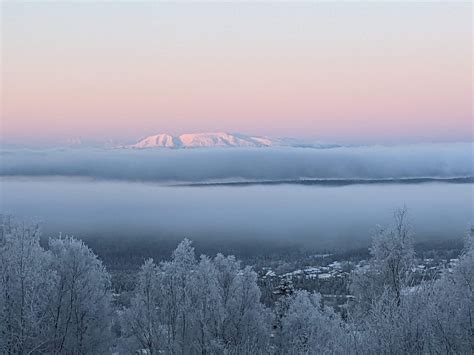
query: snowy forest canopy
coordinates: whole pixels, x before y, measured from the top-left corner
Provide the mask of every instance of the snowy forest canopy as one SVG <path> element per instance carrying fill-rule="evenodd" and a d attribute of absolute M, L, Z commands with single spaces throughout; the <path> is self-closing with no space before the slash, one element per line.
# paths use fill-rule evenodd
<path fill-rule="evenodd" d="M 261 302 L 262 294 L 255 271 L 232 256 L 218 254 L 214 257 L 196 256 L 191 241 L 184 239 L 174 251 L 171 260 L 159 263 L 147 259 L 136 276 L 136 285 L 129 305 L 125 307 L 116 304 L 110 275 L 99 258 L 82 241 L 69 237 L 51 238 L 45 248 L 40 243 L 40 230 L 38 225 L 3 216 L 0 231 L 0 353 L 5 354 L 127 354 L 131 353 L 156 354 L 474 354 L 474 244 L 472 233 L 467 237 L 462 254 L 454 267 L 429 280 L 415 280 L 413 269 L 415 257 L 413 236 L 406 218 L 406 209 L 396 211 L 392 225 L 380 230 L 374 237 L 370 251 L 370 259 L 366 267 L 352 271 L 350 278 L 351 301 L 344 317 L 324 303 L 320 294 L 290 286 L 280 288 L 277 301 L 270 307 Z"/>

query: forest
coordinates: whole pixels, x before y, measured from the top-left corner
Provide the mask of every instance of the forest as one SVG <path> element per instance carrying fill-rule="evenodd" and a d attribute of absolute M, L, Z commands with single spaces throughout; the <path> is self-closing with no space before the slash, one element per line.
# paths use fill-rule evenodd
<path fill-rule="evenodd" d="M 465 239 L 464 248 L 455 265 L 428 279 L 415 278 L 415 253 L 413 233 L 408 222 L 406 208 L 395 211 L 392 225 L 380 229 L 373 237 L 367 265 L 350 271 L 349 291 L 351 296 L 345 315 L 324 302 L 320 294 L 295 286 L 281 287 L 274 291 L 275 301 L 270 304 L 263 302 L 257 273 L 251 265 L 245 265 L 233 255 L 197 256 L 191 240 L 185 239 L 173 251 L 170 260 L 156 262 L 149 257 L 134 275 L 135 285 L 127 305 L 116 301 L 119 296 L 113 284 L 111 275 L 97 255 L 83 241 L 67 236 L 53 237 L 43 243 L 39 224 L 2 215 L 0 233 L 0 353 L 7 354 L 335 354 L 474 354 L 474 239 L 471 231 Z"/>

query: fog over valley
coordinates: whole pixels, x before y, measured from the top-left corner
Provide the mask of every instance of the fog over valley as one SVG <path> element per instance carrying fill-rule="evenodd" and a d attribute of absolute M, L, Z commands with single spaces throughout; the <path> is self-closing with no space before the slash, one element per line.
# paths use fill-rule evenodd
<path fill-rule="evenodd" d="M 460 143 L 438 144 L 418 144 L 394 146 L 375 146 L 339 147 L 323 149 L 311 148 L 225 148 L 203 149 L 152 149 L 146 150 L 124 149 L 57 149 L 41 150 L 21 149 L 1 150 L 0 176 L 66 176 L 135 181 L 151 181 L 165 183 L 174 183 L 286 181 L 309 179 L 381 179 L 473 177 L 472 143 Z"/>
<path fill-rule="evenodd" d="M 451 238 L 461 238 L 473 220 L 472 162 L 471 145 L 467 143 L 421 145 L 341 147 L 325 149 L 299 148 L 158 149 L 154 150 L 110 149 L 3 150 L 0 170 L 2 191 L 1 212 L 43 221 L 44 232 L 54 235 L 60 232 L 90 239 L 105 237 L 148 238 L 156 240 L 177 240 L 185 236 L 199 241 L 240 242 L 273 242 L 306 245 L 322 248 L 355 247 L 368 244 L 377 224 L 387 223 L 394 209 L 405 205 L 409 208 L 417 236 L 420 240 Z M 261 185 L 260 182 L 286 182 L 281 185 Z M 442 180 L 421 183 L 425 178 Z M 247 182 L 229 186 L 225 184 Z"/>

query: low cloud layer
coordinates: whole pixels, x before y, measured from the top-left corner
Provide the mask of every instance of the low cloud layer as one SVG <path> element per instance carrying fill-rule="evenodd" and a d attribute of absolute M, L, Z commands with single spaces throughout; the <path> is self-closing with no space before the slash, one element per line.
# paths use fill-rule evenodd
<path fill-rule="evenodd" d="M 115 149 L 107 150 L 89 149 L 33 150 L 22 149 L 1 151 L 0 176 L 45 176 L 56 175 L 132 181 L 150 181 L 166 183 L 188 183 L 242 181 L 288 181 L 306 179 L 391 179 L 427 177 L 438 178 L 464 177 L 473 175 L 473 164 L 472 143 L 454 143 L 452 144 L 425 144 L 398 146 L 377 146 L 345 147 L 325 149 L 283 148 L 228 149 L 191 149 L 173 150 L 165 149 L 149 150 Z"/>

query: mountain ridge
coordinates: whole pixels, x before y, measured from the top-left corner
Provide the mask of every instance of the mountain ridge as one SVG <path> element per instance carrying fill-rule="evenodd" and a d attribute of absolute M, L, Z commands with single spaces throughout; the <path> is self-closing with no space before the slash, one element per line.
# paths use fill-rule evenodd
<path fill-rule="evenodd" d="M 166 133 L 162 133 L 148 136 L 140 140 L 136 143 L 126 146 L 128 148 L 140 149 L 163 148 L 216 148 L 231 147 L 235 148 L 240 147 L 272 147 L 276 146 L 299 147 L 327 148 L 334 147 L 338 145 L 333 145 L 310 142 L 310 143 L 291 138 L 272 138 L 261 136 L 254 136 L 238 133 L 216 132 L 207 132 L 205 133 L 187 133 L 176 136 Z"/>

